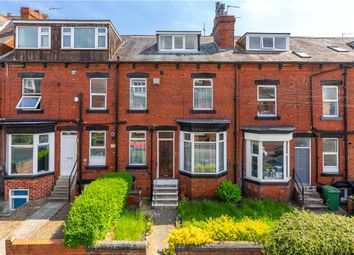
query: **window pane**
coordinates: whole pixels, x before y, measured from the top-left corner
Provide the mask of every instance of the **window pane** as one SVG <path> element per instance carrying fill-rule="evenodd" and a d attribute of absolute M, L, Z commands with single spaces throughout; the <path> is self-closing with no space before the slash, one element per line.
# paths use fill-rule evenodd
<path fill-rule="evenodd" d="M 195 143 L 194 148 L 194 154 L 195 158 L 194 167 L 194 172 L 197 173 L 216 173 L 216 144 L 214 143 Z"/>
<path fill-rule="evenodd" d="M 71 35 L 64 35 L 63 38 L 63 47 L 71 47 Z"/>
<path fill-rule="evenodd" d="M 160 36 L 161 40 L 160 38 L 160 49 L 164 49 L 169 50 L 167 49 L 172 49 L 172 36 Z"/>
<path fill-rule="evenodd" d="M 22 97 L 17 107 L 17 108 L 22 109 L 34 109 L 39 108 L 40 97 L 38 96 L 34 96 L 28 97 L 30 96 L 26 96 Z"/>
<path fill-rule="evenodd" d="M 12 135 L 11 141 L 12 139 L 12 145 L 32 145 L 33 143 L 33 135 Z"/>
<path fill-rule="evenodd" d="M 188 133 L 184 133 L 184 140 L 186 140 L 190 141 L 190 134 Z"/>
<path fill-rule="evenodd" d="M 330 155 L 326 154 L 328 155 L 324 155 L 324 166 L 337 166 L 337 155 Z"/>
<path fill-rule="evenodd" d="M 266 48 L 273 48 L 273 38 L 271 37 L 264 37 L 263 40 L 263 47 Z"/>
<path fill-rule="evenodd" d="M 158 135 L 160 139 L 173 139 L 173 132 L 159 132 Z"/>
<path fill-rule="evenodd" d="M 212 88 L 195 88 L 194 91 L 194 108 L 197 109 L 212 109 Z"/>
<path fill-rule="evenodd" d="M 208 142 L 212 141 L 212 142 L 216 141 L 216 134 L 214 133 L 197 133 L 199 134 L 195 134 L 194 140 L 197 141 Z"/>
<path fill-rule="evenodd" d="M 262 86 L 258 87 L 258 95 L 259 99 L 275 99 L 275 88 L 273 87 L 260 87 Z"/>
<path fill-rule="evenodd" d="M 275 115 L 275 102 L 271 102 L 268 101 L 264 102 L 258 102 L 258 115 Z"/>
<path fill-rule="evenodd" d="M 284 37 L 275 37 L 275 48 L 278 49 L 286 49 L 286 38 Z"/>
<path fill-rule="evenodd" d="M 130 108 L 133 109 L 146 109 L 146 89 L 145 82 L 143 83 L 135 83 L 134 81 L 133 85 L 135 86 L 131 86 L 130 97 Z M 135 85 L 139 85 L 138 87 Z"/>
<path fill-rule="evenodd" d="M 28 148 L 18 147 L 12 146 L 11 151 L 11 174 L 32 174 L 33 172 L 33 147 Z"/>
<path fill-rule="evenodd" d="M 104 148 L 100 149 L 95 148 L 91 149 L 91 155 L 89 156 L 96 157 L 104 157 L 105 155 L 105 150 Z"/>
<path fill-rule="evenodd" d="M 251 175 L 254 177 L 258 178 L 258 157 L 256 156 L 252 156 L 251 169 Z"/>
<path fill-rule="evenodd" d="M 224 139 L 224 134 L 222 133 L 223 134 L 219 134 L 219 141 L 225 140 Z"/>
<path fill-rule="evenodd" d="M 323 102 L 323 115 L 330 115 L 337 116 L 338 114 L 338 106 L 337 102 Z"/>
<path fill-rule="evenodd" d="M 12 201 L 13 209 L 17 209 L 21 207 L 22 206 L 27 203 L 27 199 L 25 198 L 13 198 Z"/>
<path fill-rule="evenodd" d="M 105 48 L 106 46 L 106 36 L 98 36 L 98 47 L 101 48 Z"/>
<path fill-rule="evenodd" d="M 106 28 L 98 28 L 98 33 L 106 33 Z"/>
<path fill-rule="evenodd" d="M 47 27 L 42 27 L 41 30 L 42 33 L 49 33 L 49 28 Z"/>
<path fill-rule="evenodd" d="M 74 28 L 74 47 L 77 48 L 95 48 L 95 29 L 93 28 Z"/>
<path fill-rule="evenodd" d="M 45 171 L 49 171 L 49 145 L 39 145 L 38 148 L 38 172 Z"/>
<path fill-rule="evenodd" d="M 219 171 L 221 171 L 225 170 L 225 157 L 224 146 L 224 142 L 222 141 L 223 142 L 219 142 L 219 163 L 218 161 L 219 165 Z"/>
<path fill-rule="evenodd" d="M 91 98 L 92 102 L 91 103 L 91 107 L 94 108 L 106 108 L 105 102 L 106 98 L 103 94 L 102 96 L 100 95 L 93 95 Z"/>
<path fill-rule="evenodd" d="M 284 159 L 283 142 L 263 142 L 263 178 L 266 179 L 283 179 L 283 173 L 284 163 L 283 165 Z"/>
<path fill-rule="evenodd" d="M 130 157 L 130 164 L 132 164 L 145 165 L 146 163 L 145 155 L 146 151 L 146 141 L 132 141 L 132 139 L 129 143 Z"/>
<path fill-rule="evenodd" d="M 191 143 L 189 142 L 184 142 L 184 169 L 185 171 L 189 171 L 190 173 L 191 169 Z"/>
<path fill-rule="evenodd" d="M 41 35 L 41 47 L 48 48 L 49 46 L 49 35 Z"/>
<path fill-rule="evenodd" d="M 310 145 L 310 139 L 306 138 L 296 138 L 295 141 L 295 147 L 309 147 Z"/>
<path fill-rule="evenodd" d="M 38 28 L 36 27 L 19 27 L 18 30 L 18 39 L 17 37 L 18 43 L 18 47 L 23 48 L 38 48 Z"/>
<path fill-rule="evenodd" d="M 255 141 L 250 142 L 252 143 L 252 153 L 254 154 L 258 154 L 259 152 L 259 142 L 257 141 L 258 142 Z"/>
<path fill-rule="evenodd" d="M 28 196 L 28 191 L 26 190 L 12 190 L 11 193 L 11 195 L 16 196 Z"/>
<path fill-rule="evenodd" d="M 106 93 L 106 86 L 107 80 L 105 79 L 91 79 L 91 93 Z"/>
<path fill-rule="evenodd" d="M 145 139 L 145 133 L 141 133 L 133 132 L 131 134 L 131 138 L 134 139 Z"/>
<path fill-rule="evenodd" d="M 105 133 L 98 133 L 92 132 L 91 135 L 91 146 L 105 146 Z"/>
<path fill-rule="evenodd" d="M 39 143 L 41 144 L 50 142 L 49 141 L 48 135 L 39 135 Z"/>
<path fill-rule="evenodd" d="M 174 48 L 177 49 L 183 49 L 183 36 L 175 36 L 174 39 Z"/>
<path fill-rule="evenodd" d="M 211 87 L 212 85 L 212 84 L 211 80 L 194 80 L 194 86 Z"/>
<path fill-rule="evenodd" d="M 335 139 L 324 139 L 323 142 L 323 151 L 326 152 L 337 152 L 337 140 Z"/>
<path fill-rule="evenodd" d="M 186 36 L 185 39 L 185 48 L 188 49 L 197 49 L 197 37 L 195 36 Z"/>
<path fill-rule="evenodd" d="M 337 100 L 337 88 L 333 87 L 334 88 L 323 88 L 323 98 L 326 100 Z"/>
<path fill-rule="evenodd" d="M 41 94 L 41 79 L 23 79 L 23 94 L 26 95 Z"/>
<path fill-rule="evenodd" d="M 249 37 L 249 48 L 252 49 L 260 49 L 261 47 L 261 41 L 260 37 Z"/>
<path fill-rule="evenodd" d="M 66 33 L 70 33 L 71 32 L 71 28 L 63 28 L 63 32 Z"/>

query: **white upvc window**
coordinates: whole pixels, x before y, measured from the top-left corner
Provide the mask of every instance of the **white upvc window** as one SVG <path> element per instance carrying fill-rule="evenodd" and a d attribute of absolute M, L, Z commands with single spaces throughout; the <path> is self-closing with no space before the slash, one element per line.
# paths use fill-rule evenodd
<path fill-rule="evenodd" d="M 9 206 L 10 210 L 15 210 L 19 208 L 25 204 L 29 201 L 29 190 L 27 189 L 10 189 L 9 192 Z"/>
<path fill-rule="evenodd" d="M 258 85 L 257 88 L 257 104 L 258 108 L 257 115 L 260 116 L 276 116 L 277 114 L 277 90 L 276 92 L 277 87 L 273 85 Z"/>
<path fill-rule="evenodd" d="M 193 109 L 196 110 L 213 110 L 213 80 L 211 79 L 194 79 L 193 82 Z"/>
<path fill-rule="evenodd" d="M 90 151 L 89 158 L 89 165 L 92 166 L 102 166 L 106 165 L 106 131 L 90 131 L 90 144 L 89 153 Z"/>
<path fill-rule="evenodd" d="M 90 109 L 95 110 L 105 110 L 107 107 L 107 79 L 105 78 L 91 78 L 90 81 Z"/>
<path fill-rule="evenodd" d="M 146 131 L 130 131 L 129 134 L 129 165 L 146 165 Z"/>
<path fill-rule="evenodd" d="M 338 117 L 339 113 L 338 108 L 338 87 L 336 86 L 323 86 L 322 90 L 323 98 L 323 116 L 326 117 Z"/>
<path fill-rule="evenodd" d="M 260 50 L 269 51 L 288 51 L 289 49 L 289 35 L 285 35 L 257 34 L 251 34 L 246 36 L 246 50 L 253 50 L 262 51 Z"/>
<path fill-rule="evenodd" d="M 16 48 L 21 49 L 50 49 L 51 47 L 51 27 L 45 27 L 23 26 L 19 26 L 17 27 L 16 28 Z"/>
<path fill-rule="evenodd" d="M 8 135 L 8 167 L 7 167 L 9 175 L 30 175 L 42 173 L 50 172 L 54 171 L 54 133 L 47 133 L 45 134 L 14 134 Z"/>
<path fill-rule="evenodd" d="M 336 138 L 323 138 L 323 172 L 328 173 L 338 172 L 339 170 L 338 157 L 338 139 Z"/>
<path fill-rule="evenodd" d="M 42 79 L 40 78 L 23 78 L 22 81 L 22 96 L 16 107 L 16 109 L 27 110 L 35 110 L 40 108 L 41 96 Z"/>
<path fill-rule="evenodd" d="M 290 166 L 289 154 L 290 150 L 289 146 L 289 142 L 292 138 L 292 134 L 261 134 L 245 133 L 246 145 L 246 178 L 253 179 L 259 181 L 273 182 L 286 181 L 290 179 L 290 174 L 289 170 Z"/>
<path fill-rule="evenodd" d="M 130 79 L 130 109 L 133 110 L 146 110 L 147 108 L 147 79 L 139 78 L 134 78 Z"/>
<path fill-rule="evenodd" d="M 198 36 L 196 35 L 187 35 L 179 34 L 177 35 L 159 35 L 159 50 L 162 51 L 197 51 L 198 49 Z"/>
<path fill-rule="evenodd" d="M 226 171 L 227 169 L 227 155 L 226 132 L 197 132 L 193 133 L 189 132 L 181 132 L 180 135 L 180 171 L 195 174 L 209 174 L 211 175 Z"/>
<path fill-rule="evenodd" d="M 62 27 L 62 48 L 65 49 L 107 49 L 108 39 L 108 31 L 106 27 Z"/>

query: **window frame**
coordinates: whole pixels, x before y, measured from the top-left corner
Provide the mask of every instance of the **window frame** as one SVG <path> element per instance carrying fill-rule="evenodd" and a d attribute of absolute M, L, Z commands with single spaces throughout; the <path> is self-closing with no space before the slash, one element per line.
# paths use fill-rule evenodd
<path fill-rule="evenodd" d="M 327 86 L 322 86 L 322 116 L 325 117 L 339 117 L 339 93 L 338 86 L 330 86 L 325 85 Z M 324 114 L 324 104 L 327 103 L 334 103 L 332 102 L 336 103 L 336 114 L 334 115 Z M 327 89 L 333 89 L 333 87 L 336 91 L 336 99 L 325 99 L 324 97 L 325 95 L 324 90 Z"/>
<path fill-rule="evenodd" d="M 25 204 L 29 202 L 29 199 L 30 193 L 29 189 L 10 189 L 9 192 L 9 208 L 12 212 L 13 211 L 18 209 L 14 208 L 14 204 L 13 204 L 12 200 L 18 198 L 26 198 L 26 202 Z M 12 195 L 12 191 L 27 191 L 27 195 L 26 196 L 24 195 Z"/>
<path fill-rule="evenodd" d="M 66 49 L 77 50 L 104 50 L 108 49 L 108 28 L 106 27 L 102 27 L 84 26 L 74 27 L 66 26 L 62 26 L 61 29 L 61 49 L 66 50 Z M 76 48 L 75 45 L 75 29 L 77 28 L 87 28 L 87 29 L 91 28 L 95 29 L 95 47 L 93 48 Z M 105 36 L 105 47 L 99 47 L 98 42 L 98 37 L 100 36 Z M 68 36 L 69 34 L 70 36 L 70 47 L 64 47 L 64 35 Z M 99 32 L 98 31 L 99 29 L 103 29 L 104 28 L 106 32 L 105 33 Z M 64 29 L 70 29 L 70 32 L 64 32 Z"/>
<path fill-rule="evenodd" d="M 90 109 L 93 110 L 106 110 L 107 108 L 107 87 L 108 79 L 106 78 L 90 78 Z M 104 80 L 105 82 L 105 93 L 93 93 L 92 90 L 92 80 Z M 93 107 L 92 104 L 94 95 L 95 96 L 104 96 L 104 107 Z"/>
<path fill-rule="evenodd" d="M 289 35 L 271 34 L 248 34 L 246 37 L 246 50 L 255 51 L 277 51 L 281 52 L 285 51 L 289 51 Z M 251 48 L 250 42 L 250 38 L 253 37 L 261 38 L 260 39 L 260 45 L 259 43 L 260 48 Z M 277 38 L 285 38 L 285 48 L 276 48 L 275 43 L 275 39 Z M 265 38 L 272 38 L 273 42 L 273 47 L 264 47 L 263 39 Z"/>
<path fill-rule="evenodd" d="M 277 116 L 277 86 L 275 85 L 257 85 L 257 116 L 260 117 L 273 117 Z M 274 102 L 274 114 L 260 114 L 259 109 L 258 111 L 258 106 L 259 102 Z M 274 88 L 274 99 L 260 99 L 259 94 L 259 89 L 264 87 L 267 88 Z"/>
<path fill-rule="evenodd" d="M 180 172 L 195 175 L 218 175 L 223 173 L 227 171 L 228 166 L 227 165 L 227 131 L 217 132 L 201 132 L 203 131 L 196 132 L 192 132 L 180 131 L 180 164 L 179 170 Z M 200 141 L 195 142 L 195 135 L 200 134 L 215 134 L 216 138 L 214 142 L 205 142 L 208 143 L 215 143 L 215 161 L 216 169 L 215 173 L 205 172 L 195 172 L 195 143 L 204 143 Z M 190 155 L 191 160 L 190 164 L 191 168 L 190 171 L 185 169 L 184 168 L 184 157 L 185 159 L 184 150 L 184 142 L 189 142 L 191 146 L 191 157 Z M 219 148 L 219 144 L 224 141 L 224 169 L 220 170 L 219 167 L 219 157 L 220 153 Z M 184 140 L 185 134 L 189 134 L 190 140 Z M 223 140 L 220 140 L 220 134 L 223 134 Z"/>
<path fill-rule="evenodd" d="M 147 79 L 145 78 L 132 78 L 130 79 L 129 96 L 129 110 L 138 110 L 136 111 L 143 110 L 141 111 L 147 110 L 148 93 L 147 89 Z M 133 98 L 132 92 L 132 88 L 135 87 L 141 88 L 143 86 L 137 86 L 133 85 L 134 81 L 138 81 L 139 80 L 143 80 L 145 84 L 145 103 L 145 107 L 143 108 L 133 108 L 132 105 L 132 96 Z"/>
<path fill-rule="evenodd" d="M 213 104 L 214 97 L 213 93 L 214 93 L 213 79 L 193 79 L 193 110 L 199 111 L 208 110 L 213 110 L 214 108 L 214 102 Z M 209 108 L 198 108 L 196 107 L 195 98 L 195 90 L 196 88 L 203 89 L 210 89 L 211 91 L 211 107 Z M 211 85 L 207 87 L 205 86 L 196 86 L 196 81 L 210 81 Z"/>
<path fill-rule="evenodd" d="M 107 159 L 107 150 L 106 146 L 107 144 L 106 131 L 98 130 L 93 130 L 89 132 L 89 166 L 102 166 L 106 165 Z M 92 134 L 95 133 L 100 133 L 104 135 L 104 145 L 102 146 L 92 146 Z M 104 160 L 102 155 L 101 157 L 91 155 L 91 150 L 93 149 L 104 149 L 105 154 L 104 155 Z M 103 163 L 95 164 L 97 163 L 93 164 L 93 160 L 102 160 Z"/>
<path fill-rule="evenodd" d="M 323 138 L 322 141 L 322 160 L 323 172 L 326 173 L 338 173 L 339 171 L 339 139 L 337 138 Z M 324 149 L 324 141 L 327 140 L 335 140 L 336 144 L 336 152 L 325 152 Z M 325 166 L 325 155 L 336 155 L 336 166 Z"/>
<path fill-rule="evenodd" d="M 27 134 L 8 134 L 7 137 L 7 174 L 10 176 L 30 176 L 40 174 L 45 174 L 49 173 L 54 172 L 55 166 L 55 135 L 53 131 L 49 133 Z M 12 148 L 13 146 L 17 147 L 19 146 L 27 148 L 31 148 L 32 146 L 32 158 L 33 162 L 32 167 L 32 173 L 30 174 L 16 173 L 11 173 L 12 169 L 12 165 L 11 161 L 12 155 Z M 49 153 L 49 167 L 48 171 L 38 171 L 38 146 L 43 144 L 39 144 L 39 136 L 41 135 L 48 135 Z M 33 139 L 33 144 L 31 145 L 12 145 L 12 136 L 15 135 L 32 135 Z"/>
<path fill-rule="evenodd" d="M 20 50 L 31 49 L 35 49 L 46 50 L 51 49 L 51 27 L 49 26 L 16 26 L 16 49 L 22 49 Z M 37 39 L 37 47 L 19 47 L 19 28 L 33 28 L 33 27 L 37 28 L 37 34 L 38 32 Z M 41 36 L 44 35 L 48 35 L 48 47 L 41 47 Z M 47 28 L 50 30 L 47 32 L 41 32 L 42 27 L 43 28 Z"/>
<path fill-rule="evenodd" d="M 23 110 L 42 110 L 38 108 L 38 107 L 41 102 L 42 94 L 42 78 L 22 78 L 21 83 L 22 81 L 22 95 L 19 101 L 16 106 L 16 109 Z M 25 81 L 26 80 L 40 80 L 41 82 L 41 93 L 25 93 L 25 87 L 24 89 Z M 35 106 L 33 107 L 20 107 L 22 101 L 27 98 L 35 98 L 38 100 Z"/>
<path fill-rule="evenodd" d="M 245 133 L 246 147 L 246 174 L 245 178 L 259 182 L 269 183 L 286 182 L 291 179 L 290 172 L 290 142 L 292 139 L 292 134 L 263 134 Z M 263 179 L 263 173 L 263 142 L 283 142 L 283 179 Z M 257 173 L 258 177 L 252 176 L 252 142 L 258 142 L 258 150 Z"/>
<path fill-rule="evenodd" d="M 129 161 L 128 161 L 130 166 L 146 166 L 147 162 L 147 138 L 146 131 L 137 131 L 131 130 L 133 131 L 129 131 L 129 139 L 128 143 L 129 157 Z M 144 158 L 144 162 L 140 164 L 134 163 L 131 162 L 131 156 L 130 145 L 130 141 L 133 141 L 131 140 L 136 141 L 144 141 L 145 143 L 145 149 Z M 134 133 L 140 134 L 144 134 L 144 138 L 132 138 L 132 134 Z"/>
<path fill-rule="evenodd" d="M 190 34 L 161 34 L 157 37 L 159 37 L 158 45 L 159 47 L 159 51 L 164 52 L 169 52 L 173 51 L 180 52 L 193 52 L 198 51 L 198 35 Z M 165 49 L 161 48 L 162 42 L 161 44 L 163 36 L 164 37 L 172 37 L 172 48 L 170 49 Z M 192 49 L 187 49 L 186 46 L 186 37 L 195 37 L 195 44 L 196 48 Z M 182 37 L 183 43 L 182 42 L 183 47 L 181 49 L 175 48 L 175 37 Z"/>

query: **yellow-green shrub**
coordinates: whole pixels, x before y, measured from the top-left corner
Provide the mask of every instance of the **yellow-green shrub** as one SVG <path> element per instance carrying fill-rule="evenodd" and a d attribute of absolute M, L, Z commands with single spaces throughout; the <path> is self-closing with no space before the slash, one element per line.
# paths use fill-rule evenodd
<path fill-rule="evenodd" d="M 192 226 L 187 227 L 177 228 L 176 228 L 171 231 L 166 241 L 169 245 L 169 247 L 165 254 L 174 254 L 174 251 L 175 245 L 179 244 L 184 245 L 182 244 L 189 245 L 200 245 L 213 242 L 208 233 L 204 230 L 200 228 Z"/>
<path fill-rule="evenodd" d="M 228 216 L 222 216 L 214 219 L 210 218 L 206 224 L 205 229 L 209 234 L 212 239 L 216 241 L 253 241 L 258 242 L 263 241 L 270 229 L 270 227 L 265 223 L 259 220 L 255 220 L 245 217 L 241 222 L 237 222 L 232 218 Z"/>

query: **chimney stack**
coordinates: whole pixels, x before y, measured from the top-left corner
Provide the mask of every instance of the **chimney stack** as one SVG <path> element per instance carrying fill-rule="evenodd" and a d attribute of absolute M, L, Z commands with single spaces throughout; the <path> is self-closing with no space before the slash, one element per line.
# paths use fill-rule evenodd
<path fill-rule="evenodd" d="M 26 7 L 21 7 L 20 13 L 21 19 L 41 20 L 47 20 L 48 18 L 48 16 L 47 15 L 43 13 L 38 10 L 34 10 L 30 8 Z"/>
<path fill-rule="evenodd" d="M 231 15 L 228 15 L 225 11 L 225 4 L 224 4 L 220 2 L 216 2 L 215 16 L 214 21 L 214 25 L 213 29 L 212 34 L 214 38 L 214 42 L 218 45 L 219 48 L 225 49 L 230 48 L 234 48 L 234 37 L 235 21 L 235 17 Z"/>
<path fill-rule="evenodd" d="M 8 12 L 6 16 L 7 17 L 13 17 L 13 14 L 9 12 Z"/>

